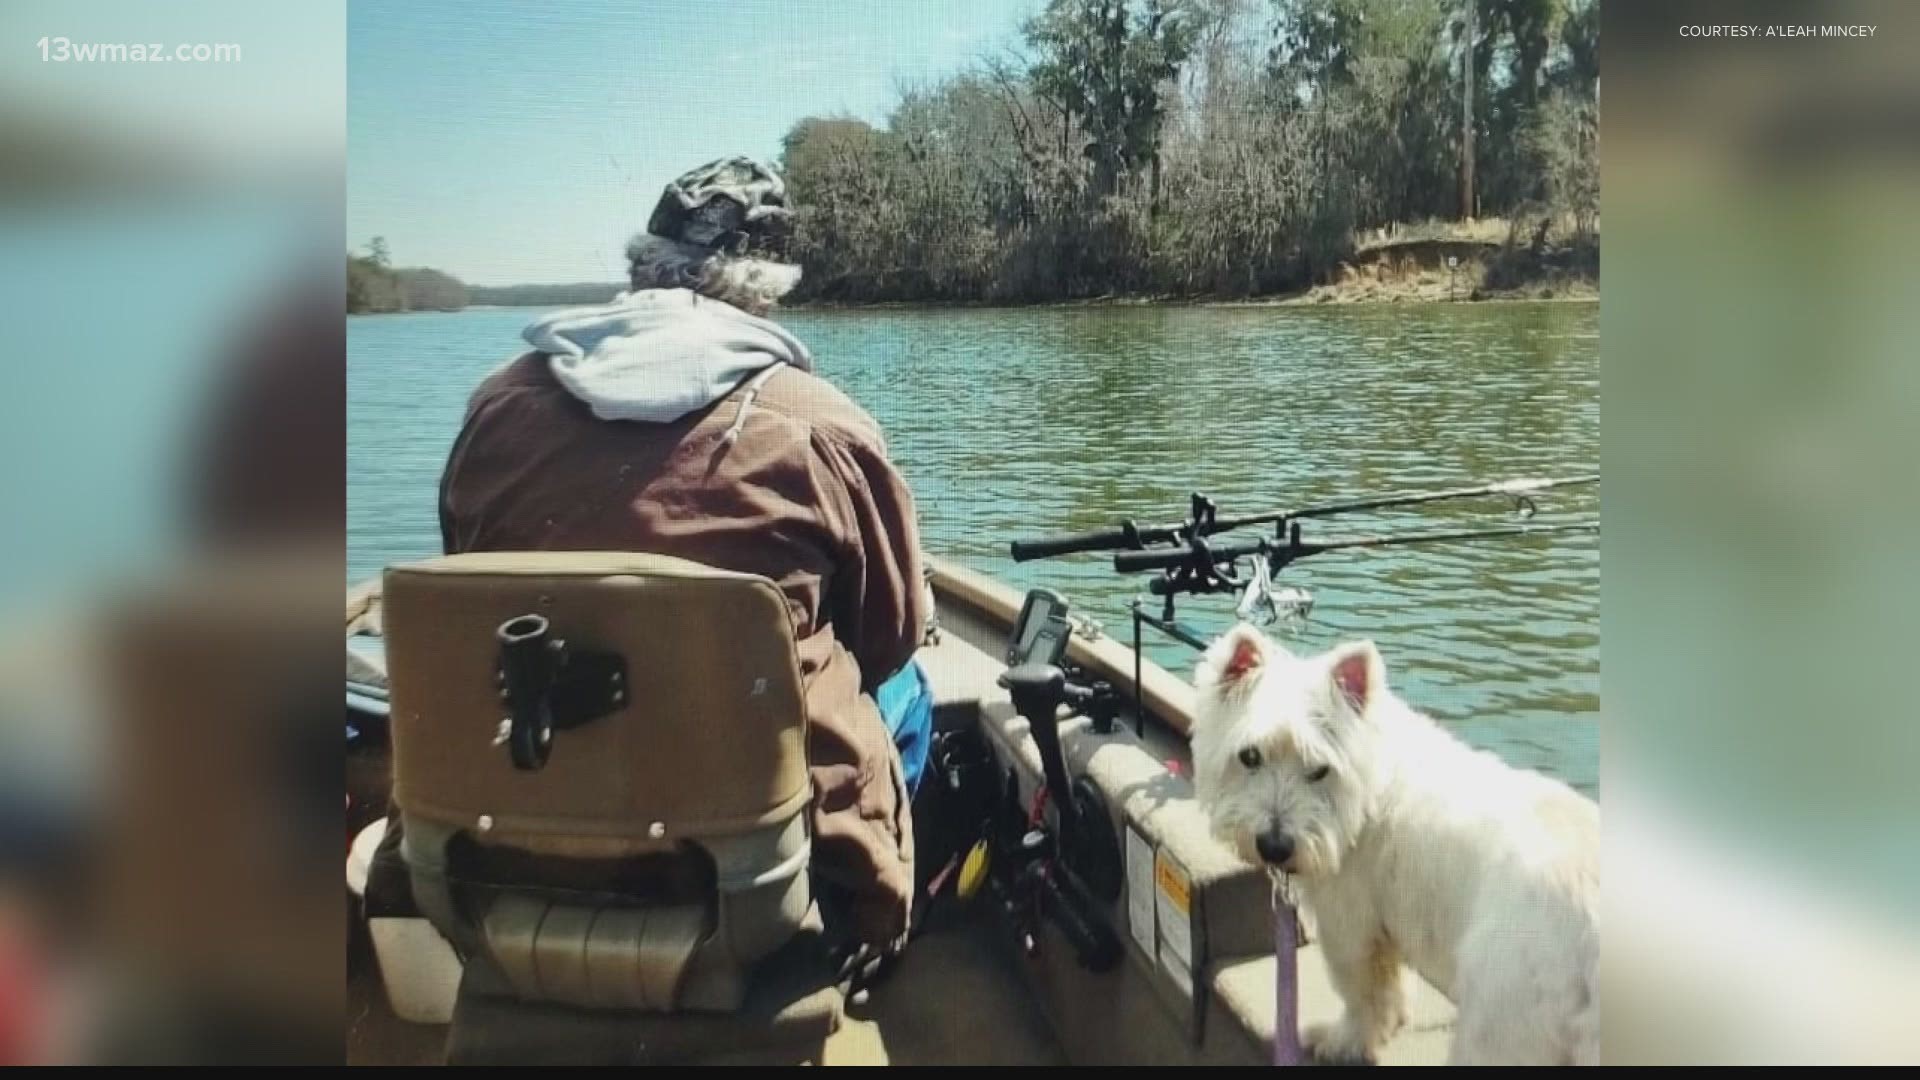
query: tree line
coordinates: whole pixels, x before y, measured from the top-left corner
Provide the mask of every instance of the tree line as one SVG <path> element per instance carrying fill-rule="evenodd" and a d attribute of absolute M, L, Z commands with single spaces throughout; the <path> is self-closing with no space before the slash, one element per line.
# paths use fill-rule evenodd
<path fill-rule="evenodd" d="M 1356 235 L 1468 213 L 1510 222 L 1510 247 L 1598 246 L 1598 12 L 1596 0 L 1053 0 L 1022 27 L 1019 46 L 945 79 L 905 88 L 882 126 L 847 116 L 804 117 L 784 137 L 781 158 L 797 211 L 791 251 L 806 271 L 797 299 L 836 301 L 1038 301 L 1122 294 L 1249 296 L 1298 289 L 1323 279 L 1353 251 Z"/>
<path fill-rule="evenodd" d="M 349 254 L 347 260 L 347 313 L 386 313 L 416 311 L 449 311 L 463 309 L 469 302 L 469 288 L 455 277 L 438 270 L 423 268 L 393 268 L 385 239 L 376 237 L 368 245 L 365 254 Z"/>
<path fill-rule="evenodd" d="M 469 285 L 442 271 L 428 268 L 393 268 L 386 239 L 375 236 L 361 253 L 347 254 L 347 310 L 349 314 L 461 310 L 470 305 L 517 307 L 552 307 L 606 303 L 626 286 L 620 283 L 527 284 L 504 286 Z"/>

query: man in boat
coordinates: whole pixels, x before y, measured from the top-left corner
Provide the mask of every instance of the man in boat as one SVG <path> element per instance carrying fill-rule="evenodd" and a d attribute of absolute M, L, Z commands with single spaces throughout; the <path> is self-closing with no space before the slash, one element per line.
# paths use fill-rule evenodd
<path fill-rule="evenodd" d="M 808 710 L 816 876 L 831 910 L 845 910 L 844 928 L 868 945 L 891 948 L 904 938 L 914 884 L 910 795 L 925 761 L 931 733 L 931 695 L 914 657 L 930 617 L 913 499 L 871 417 L 815 373 L 808 347 L 766 315 L 799 282 L 800 268 L 777 259 L 790 214 L 781 177 L 762 163 L 739 157 L 711 163 L 670 183 L 643 233 L 627 246 L 631 290 L 605 306 L 568 310 L 540 319 L 523 332 L 532 350 L 491 375 L 474 393 L 442 479 L 440 509 L 445 551 L 626 550 L 667 555 L 769 578 L 783 590 L 793 622 Z"/>

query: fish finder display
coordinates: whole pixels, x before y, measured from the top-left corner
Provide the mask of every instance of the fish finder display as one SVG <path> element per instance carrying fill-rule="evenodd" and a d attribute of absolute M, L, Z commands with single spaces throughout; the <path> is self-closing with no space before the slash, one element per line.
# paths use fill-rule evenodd
<path fill-rule="evenodd" d="M 1009 667 L 1028 663 L 1057 664 L 1063 655 L 1072 630 L 1067 620 L 1068 605 L 1064 598 L 1050 590 L 1036 589 L 1029 593 L 1013 633 L 1007 656 Z"/>

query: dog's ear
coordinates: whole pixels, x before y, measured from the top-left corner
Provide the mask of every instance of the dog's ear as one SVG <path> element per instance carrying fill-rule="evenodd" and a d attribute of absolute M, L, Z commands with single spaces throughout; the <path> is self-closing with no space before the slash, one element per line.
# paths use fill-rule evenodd
<path fill-rule="evenodd" d="M 1263 635 L 1252 626 L 1242 622 L 1224 635 L 1209 649 L 1208 660 L 1215 670 L 1219 683 L 1224 686 L 1236 685 L 1265 667 L 1269 659 L 1269 647 Z"/>
<path fill-rule="evenodd" d="M 1385 673 L 1384 664 L 1373 642 L 1364 640 L 1338 647 L 1330 653 L 1329 675 L 1334 693 L 1356 713 L 1363 713 L 1385 687 Z"/>

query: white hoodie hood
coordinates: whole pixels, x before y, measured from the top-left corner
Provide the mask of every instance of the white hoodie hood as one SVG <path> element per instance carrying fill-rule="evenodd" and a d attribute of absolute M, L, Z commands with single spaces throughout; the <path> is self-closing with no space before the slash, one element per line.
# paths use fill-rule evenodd
<path fill-rule="evenodd" d="M 813 360 L 805 345 L 777 324 L 685 289 L 652 289 L 623 294 L 610 304 L 559 311 L 528 326 L 522 335 L 531 346 L 550 355 L 550 370 L 565 389 L 589 405 L 599 419 L 666 423 L 705 407 L 733 392 L 742 382 L 760 372 L 754 389 L 783 364 L 811 372 Z"/>

